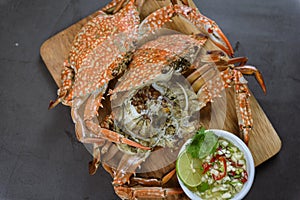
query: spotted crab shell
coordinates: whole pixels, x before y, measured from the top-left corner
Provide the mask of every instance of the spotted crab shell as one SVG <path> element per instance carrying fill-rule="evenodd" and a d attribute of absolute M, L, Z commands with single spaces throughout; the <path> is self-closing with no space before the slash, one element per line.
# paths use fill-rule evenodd
<path fill-rule="evenodd" d="M 132 60 L 129 66 L 129 70 L 120 78 L 119 83 L 115 89 L 111 92 L 113 99 L 116 93 L 122 92 L 130 90 L 136 90 L 151 82 L 155 82 L 155 80 L 163 79 L 167 79 L 172 73 L 173 69 L 169 68 L 170 73 L 162 73 L 171 62 L 177 59 L 182 58 L 186 59 L 188 62 L 193 63 L 197 57 L 199 51 L 203 46 L 208 39 L 204 37 L 196 38 L 195 36 L 191 36 L 182 34 L 175 34 L 171 35 L 160 36 L 156 39 L 146 43 L 139 48 L 134 55 Z"/>
<path fill-rule="evenodd" d="M 134 4 L 130 2 L 119 12 L 113 15 L 107 15 L 102 12 L 87 23 L 76 37 L 69 55 L 69 61 L 75 72 L 75 80 L 73 88 L 74 92 L 74 98 L 84 96 L 103 88 L 103 94 L 104 93 L 108 83 L 113 77 L 113 70 L 126 60 L 126 53 L 132 49 L 132 44 L 140 21 L 139 14 Z"/>
<path fill-rule="evenodd" d="M 132 60 L 129 65 L 129 70 L 120 78 L 119 83 L 112 92 L 112 107 L 117 125 L 123 129 L 132 138 L 139 142 L 149 142 L 145 145 L 156 146 L 164 146 L 173 147 L 179 138 L 184 138 L 184 135 L 195 131 L 195 123 L 197 120 L 190 122 L 189 119 L 193 114 L 198 112 L 200 109 L 197 103 L 197 96 L 180 72 L 185 69 L 181 69 L 193 63 L 207 38 L 202 38 L 198 40 L 190 36 L 179 34 L 173 35 L 161 36 L 154 40 L 148 42 L 137 49 L 133 56 Z M 177 97 L 178 106 L 171 107 L 175 110 L 171 110 L 169 114 L 162 112 L 163 108 L 158 104 L 152 103 L 148 103 L 149 108 L 142 113 L 138 113 L 132 104 L 132 98 L 137 92 L 146 86 L 151 86 L 160 92 L 162 99 L 164 95 Z M 171 126 L 175 127 L 176 131 L 170 135 L 166 134 L 166 129 Z M 149 122 L 143 118 L 145 112 L 151 121 Z M 174 105 L 177 103 L 170 100 L 170 105 Z M 152 125 L 159 122 L 159 126 Z M 170 123 L 165 123 L 165 121 L 170 121 Z"/>

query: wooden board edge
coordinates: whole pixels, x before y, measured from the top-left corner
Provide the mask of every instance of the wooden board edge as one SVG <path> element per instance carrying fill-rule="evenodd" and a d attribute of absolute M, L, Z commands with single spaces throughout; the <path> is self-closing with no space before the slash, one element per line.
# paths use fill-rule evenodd
<path fill-rule="evenodd" d="M 254 110 L 260 110 L 262 115 L 264 115 L 263 118 L 263 119 L 267 120 L 264 122 L 268 124 L 265 125 L 268 127 L 270 136 L 272 136 L 268 142 L 269 143 L 265 143 L 269 146 L 267 147 L 271 147 L 272 151 L 268 151 L 267 158 L 268 159 L 256 159 L 260 161 L 261 162 L 255 162 L 255 166 L 257 166 L 265 162 L 272 157 L 279 153 L 282 147 L 282 141 L 279 136 L 273 125 L 269 119 L 266 113 L 259 103 L 255 97 L 251 91 L 250 101 L 251 107 Z M 255 129 L 255 125 L 254 123 L 253 129 Z M 252 154 L 251 148 L 249 148 L 251 152 Z M 257 108 L 254 108 L 255 107 Z M 251 138 L 250 139 L 251 141 Z"/>
<path fill-rule="evenodd" d="M 276 133 L 273 136 L 273 141 L 276 141 L 276 145 L 274 145 L 273 154 L 270 154 L 269 158 L 273 157 L 274 156 L 279 153 L 281 149 L 283 144 L 281 139 L 279 135 L 273 125 L 265 111 L 260 105 L 259 103 L 252 93 L 251 94 L 252 96 L 260 110 L 262 111 L 268 121 L 269 125 L 269 126 L 271 129 L 273 133 Z M 266 161 L 268 160 L 265 160 L 265 161 L 258 163 L 261 164 Z"/>
<path fill-rule="evenodd" d="M 53 36 L 49 38 L 45 41 L 43 42 L 39 50 L 40 55 L 45 65 L 47 66 L 46 59 L 46 57 L 45 57 L 47 53 L 46 47 L 48 46 L 48 43 L 51 43 L 51 39 L 57 35 L 53 35 L 55 36 Z M 56 82 L 54 78 L 53 77 L 53 75 L 51 71 L 48 67 L 46 67 L 48 71 L 49 71 L 54 81 Z M 56 34 L 58 35 L 59 34 L 61 33 Z"/>

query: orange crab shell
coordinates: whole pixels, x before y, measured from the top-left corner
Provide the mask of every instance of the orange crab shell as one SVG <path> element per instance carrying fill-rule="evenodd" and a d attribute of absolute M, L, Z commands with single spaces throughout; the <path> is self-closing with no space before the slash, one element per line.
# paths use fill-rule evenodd
<path fill-rule="evenodd" d="M 77 69 L 79 69 L 85 58 L 86 60 L 86 56 L 90 54 L 92 50 L 96 48 L 100 44 L 113 35 L 130 30 L 134 30 L 140 22 L 139 14 L 134 4 L 130 2 L 126 6 L 126 7 L 119 12 L 114 15 L 108 15 L 101 11 L 100 11 L 98 15 L 90 20 L 81 30 L 76 36 L 73 42 L 72 48 L 69 54 L 69 63 Z"/>
<path fill-rule="evenodd" d="M 133 34 L 135 33 L 140 22 L 139 15 L 137 10 L 134 4 L 128 3 L 124 9 L 114 15 L 108 15 L 101 13 L 87 23 L 76 37 L 69 55 L 69 62 L 74 69 L 76 74 L 72 90 L 73 88 L 72 94 L 73 98 L 89 94 L 107 84 L 112 78 L 112 72 L 119 64 L 123 62 L 122 58 L 126 55 L 126 51 L 131 48 L 132 40 L 126 40 L 126 38 L 134 38 Z M 63 79 L 66 80 L 65 85 L 70 85 L 70 79 Z"/>
<path fill-rule="evenodd" d="M 207 38 L 203 36 L 192 36 L 180 34 L 174 34 L 170 35 L 162 36 L 155 40 L 148 42 L 140 47 L 134 54 L 131 62 L 129 66 L 129 70 L 120 78 L 119 83 L 115 89 L 110 93 L 115 94 L 119 92 L 123 92 L 138 87 L 142 84 L 143 85 L 152 80 L 156 79 L 161 75 L 165 73 L 164 71 L 168 68 L 168 66 L 171 62 L 181 58 L 182 54 L 187 54 L 191 52 L 189 57 L 182 56 L 190 62 L 193 62 L 196 51 L 203 47 L 203 46 L 207 40 Z M 111 97 L 114 98 L 114 95 Z"/>

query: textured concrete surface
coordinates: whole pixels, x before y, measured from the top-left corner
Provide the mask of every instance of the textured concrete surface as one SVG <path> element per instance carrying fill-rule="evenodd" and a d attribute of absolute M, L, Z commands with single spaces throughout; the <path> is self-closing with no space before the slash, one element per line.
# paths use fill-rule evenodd
<path fill-rule="evenodd" d="M 49 1 L 27 0 L 0 0 L 0 70 L 0 131 L 0 199 L 10 200 L 29 199 L 73 199 L 77 200 L 100 199 L 117 199 L 110 184 L 111 180 L 110 176 L 101 169 L 93 176 L 88 175 L 87 164 L 91 157 L 83 145 L 77 142 L 74 136 L 74 126 L 70 118 L 69 109 L 61 105 L 51 111 L 47 110 L 49 100 L 55 98 L 57 88 L 41 59 L 39 55 L 39 49 L 43 41 L 98 9 L 108 2 L 96 0 L 55 0 Z M 256 175 L 254 184 L 246 199 L 300 199 L 300 180 L 299 126 L 300 70 L 300 40 L 299 36 L 300 0 L 269 0 L 265 1 L 255 0 L 248 1 L 228 0 L 214 0 L 206 1 L 202 0 L 196 2 L 203 13 L 217 21 L 233 44 L 238 43 L 237 55 L 248 55 L 250 63 L 259 67 L 265 78 L 269 94 L 264 95 L 253 77 L 248 78 L 250 87 L 276 129 L 283 142 L 283 147 L 279 154 L 256 168 Z"/>

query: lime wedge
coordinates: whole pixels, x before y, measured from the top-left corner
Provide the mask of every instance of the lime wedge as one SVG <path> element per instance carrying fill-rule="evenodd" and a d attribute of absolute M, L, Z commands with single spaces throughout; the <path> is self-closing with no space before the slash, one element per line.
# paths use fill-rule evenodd
<path fill-rule="evenodd" d="M 201 184 L 201 168 L 202 164 L 200 160 L 192 157 L 190 154 L 185 151 L 181 153 L 177 160 L 176 166 L 176 170 L 179 177 L 184 184 L 190 187 L 196 187 Z"/>
<path fill-rule="evenodd" d="M 207 156 L 212 153 L 212 149 L 213 150 L 215 146 L 218 141 L 218 137 L 212 132 L 209 131 L 205 133 L 205 136 L 200 148 L 199 151 L 198 157 L 201 159 L 205 158 Z"/>

